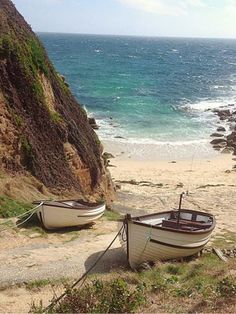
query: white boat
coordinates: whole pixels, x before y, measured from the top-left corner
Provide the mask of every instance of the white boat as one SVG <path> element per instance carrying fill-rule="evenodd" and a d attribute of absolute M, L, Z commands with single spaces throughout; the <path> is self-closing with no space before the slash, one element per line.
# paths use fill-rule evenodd
<path fill-rule="evenodd" d="M 154 262 L 160 260 L 178 259 L 179 258 L 195 255 L 202 250 L 209 240 L 212 232 L 215 227 L 215 219 L 213 215 L 207 213 L 186 209 L 182 209 L 180 210 L 174 210 L 131 218 L 131 216 L 127 215 L 124 221 L 125 231 L 122 235 L 121 239 L 123 246 L 127 251 L 127 258 L 131 267 L 132 268 L 136 268 L 144 262 Z"/>
<path fill-rule="evenodd" d="M 47 229 L 53 229 L 66 227 L 79 226 L 89 224 L 98 219 L 102 216 L 105 210 L 105 203 L 90 203 L 79 200 L 65 200 L 61 201 L 37 201 L 33 203 L 38 204 L 42 203 L 40 207 L 37 210 L 37 214 L 39 219 L 43 225 Z"/>

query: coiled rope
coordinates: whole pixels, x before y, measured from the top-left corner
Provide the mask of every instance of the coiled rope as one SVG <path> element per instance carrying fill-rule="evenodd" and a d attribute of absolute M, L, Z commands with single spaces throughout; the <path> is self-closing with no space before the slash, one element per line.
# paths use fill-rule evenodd
<path fill-rule="evenodd" d="M 72 289 L 88 275 L 97 264 L 102 258 L 110 248 L 113 244 L 119 235 L 121 234 L 124 227 L 124 223 L 114 238 L 105 250 L 97 259 L 91 267 L 77 280 L 58 297 L 51 302 L 45 309 L 43 309 L 42 313 L 46 313 L 54 306 Z"/>
<path fill-rule="evenodd" d="M 7 223 L 12 221 L 12 218 L 18 219 L 25 216 L 26 215 L 30 213 L 30 215 L 24 220 L 18 223 L 16 223 L 14 227 L 19 227 L 19 226 L 24 224 L 26 222 L 36 213 L 37 209 L 43 205 L 43 202 L 41 202 L 41 203 L 32 209 L 29 210 L 24 213 L 7 220 L 8 221 L 1 222 L 0 225 L 2 225 L 7 224 Z M 11 226 L 7 226 L 5 229 L 1 229 L 0 232 L 13 228 Z"/>

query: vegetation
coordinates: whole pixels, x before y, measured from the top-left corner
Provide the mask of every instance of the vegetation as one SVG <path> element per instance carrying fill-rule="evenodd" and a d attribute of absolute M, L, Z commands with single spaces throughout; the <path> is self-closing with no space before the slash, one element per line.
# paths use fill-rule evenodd
<path fill-rule="evenodd" d="M 29 47 L 32 58 L 32 63 L 33 65 L 47 76 L 49 75 L 48 68 L 45 62 L 45 54 L 43 50 L 43 49 L 39 43 L 39 42 L 32 38 L 30 38 L 28 42 Z"/>
<path fill-rule="evenodd" d="M 159 263 L 154 268 L 139 273 L 122 270 L 122 275 L 119 273 L 108 274 L 105 278 L 99 279 L 93 279 L 82 288 L 68 290 L 66 297 L 61 300 L 59 304 L 54 305 L 49 312 L 54 313 L 130 313 L 137 311 L 148 312 L 180 313 L 207 312 L 234 312 L 236 306 L 234 302 L 236 294 L 236 279 L 230 275 L 230 270 L 236 271 L 236 266 L 233 259 L 226 264 L 220 260 L 217 256 L 211 253 L 206 253 L 202 257 L 192 261 L 183 263 Z M 43 307 L 41 302 L 40 306 L 33 305 L 31 310 L 36 313 L 42 312 Z"/>
<path fill-rule="evenodd" d="M 12 116 L 15 123 L 17 127 L 21 127 L 23 124 L 23 120 L 20 116 L 13 112 L 12 111 Z"/>
<path fill-rule="evenodd" d="M 51 284 L 50 280 L 48 279 L 40 279 L 42 280 L 37 280 L 27 283 L 26 284 L 26 289 L 31 290 L 36 290 L 44 287 Z"/>
<path fill-rule="evenodd" d="M 145 304 L 146 300 L 144 286 L 140 284 L 133 287 L 127 284 L 126 280 L 119 278 L 108 281 L 104 281 L 97 279 L 86 285 L 81 289 L 75 289 L 69 290 L 64 300 L 49 310 L 50 313 L 128 313 L 135 312 L 141 304 Z M 39 307 L 33 305 L 31 311 L 39 313 L 43 311 L 42 305 Z"/>
<path fill-rule="evenodd" d="M 8 218 L 17 216 L 24 213 L 30 209 L 32 208 L 32 206 L 31 204 L 18 201 L 17 201 L 6 196 L 0 196 L 0 217 L 3 218 Z"/>
<path fill-rule="evenodd" d="M 116 221 L 121 218 L 121 217 L 120 213 L 110 210 L 112 209 L 107 208 L 104 214 L 104 217 L 109 221 Z"/>
<path fill-rule="evenodd" d="M 50 111 L 49 114 L 50 112 L 50 117 L 53 122 L 58 123 L 62 122 L 63 121 L 62 117 L 58 112 L 54 112 Z"/>
<path fill-rule="evenodd" d="M 26 157 L 30 157 L 32 154 L 32 148 L 29 142 L 25 136 L 22 136 L 21 139 L 21 146 L 22 150 Z"/>
<path fill-rule="evenodd" d="M 27 40 L 22 40 L 22 42 L 12 33 L 10 34 L 6 34 L 1 37 L 0 44 L 0 58 L 12 58 L 17 59 L 19 65 L 22 71 L 26 77 L 36 97 L 39 101 L 44 102 L 44 96 L 42 86 L 40 81 L 39 72 L 43 73 L 47 76 L 49 75 L 48 66 L 45 61 L 46 59 L 44 50 L 38 40 L 29 35 Z"/>

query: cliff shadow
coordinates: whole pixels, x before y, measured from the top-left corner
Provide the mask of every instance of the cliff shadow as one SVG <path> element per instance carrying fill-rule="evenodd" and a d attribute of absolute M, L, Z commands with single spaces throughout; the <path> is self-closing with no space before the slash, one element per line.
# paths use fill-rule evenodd
<path fill-rule="evenodd" d="M 112 271 L 119 270 L 124 270 L 129 269 L 129 265 L 127 259 L 127 257 L 123 249 L 121 247 L 119 248 L 109 249 L 106 253 L 92 270 L 90 273 L 108 273 Z M 89 256 L 85 262 L 85 268 L 87 272 L 90 268 L 104 251 L 100 251 L 100 252 L 93 253 L 93 254 Z"/>

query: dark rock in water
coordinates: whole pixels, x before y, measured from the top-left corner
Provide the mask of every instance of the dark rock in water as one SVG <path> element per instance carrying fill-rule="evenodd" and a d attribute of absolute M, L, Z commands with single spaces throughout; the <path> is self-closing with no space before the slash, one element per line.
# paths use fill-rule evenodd
<path fill-rule="evenodd" d="M 225 135 L 218 133 L 214 133 L 209 136 L 213 137 L 223 137 Z"/>
<path fill-rule="evenodd" d="M 100 127 L 96 124 L 92 124 L 91 126 L 94 130 L 98 130 L 99 128 Z"/>
<path fill-rule="evenodd" d="M 90 125 L 95 124 L 96 124 L 96 122 L 95 118 L 91 117 L 90 118 L 89 116 L 88 121 Z"/>
<path fill-rule="evenodd" d="M 232 116 L 228 118 L 227 121 L 230 122 L 236 122 L 236 117 Z"/>
<path fill-rule="evenodd" d="M 113 138 L 122 139 L 126 139 L 124 137 L 120 136 L 116 136 Z"/>
<path fill-rule="evenodd" d="M 220 138 L 221 139 L 213 139 L 210 143 L 214 145 L 217 144 L 225 143 L 228 142 L 224 139 Z"/>
<path fill-rule="evenodd" d="M 220 151 L 221 149 L 221 147 L 217 145 L 213 146 L 213 147 L 215 150 Z"/>
<path fill-rule="evenodd" d="M 226 154 L 230 154 L 234 152 L 234 148 L 232 147 L 228 147 L 224 148 L 221 152 L 221 153 Z"/>
<path fill-rule="evenodd" d="M 111 153 L 105 152 L 103 154 L 103 158 L 104 158 L 108 159 L 115 158 Z"/>
<path fill-rule="evenodd" d="M 89 117 L 88 120 L 88 121 L 92 128 L 96 130 L 100 128 L 99 127 L 96 122 L 95 118 L 93 118 Z"/>
<path fill-rule="evenodd" d="M 229 117 L 231 114 L 229 109 L 219 110 L 220 109 L 216 109 L 212 111 L 216 113 L 217 113 L 219 117 Z"/>
<path fill-rule="evenodd" d="M 227 146 L 227 142 L 221 142 L 223 143 L 216 144 L 212 147 L 216 148 L 220 148 L 221 149 L 226 147 Z"/>
<path fill-rule="evenodd" d="M 222 126 L 221 126 L 217 128 L 217 131 L 220 132 L 225 132 L 227 130 Z"/>
<path fill-rule="evenodd" d="M 235 144 L 236 146 L 236 131 L 233 131 L 231 134 L 226 137 L 227 139 L 228 146 L 230 146 L 230 144 Z"/>

